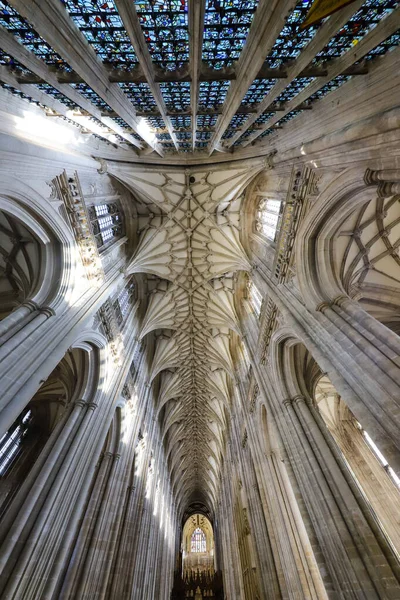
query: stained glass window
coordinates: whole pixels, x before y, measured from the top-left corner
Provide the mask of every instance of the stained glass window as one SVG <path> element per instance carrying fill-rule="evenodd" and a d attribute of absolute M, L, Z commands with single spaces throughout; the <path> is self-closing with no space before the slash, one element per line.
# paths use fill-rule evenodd
<path fill-rule="evenodd" d="M 214 81 L 210 82 L 201 82 L 199 88 L 199 105 L 205 109 L 216 109 L 224 103 L 225 99 L 229 86 L 230 81 Z"/>
<path fill-rule="evenodd" d="M 167 83 L 161 83 L 160 88 L 162 93 L 168 110 L 175 112 L 182 112 L 187 111 L 190 107 L 190 82 L 179 82 L 171 83 Z"/>
<path fill-rule="evenodd" d="M 206 537 L 202 529 L 200 528 L 196 528 L 193 533 L 191 539 L 191 552 L 199 553 L 204 552 L 206 552 Z"/>
<path fill-rule="evenodd" d="M 130 279 L 120 292 L 117 298 L 114 302 L 113 305 L 117 319 L 118 325 L 122 325 L 128 312 L 130 307 L 134 301 L 135 297 L 135 284 L 133 279 Z"/>
<path fill-rule="evenodd" d="M 255 79 L 248 89 L 242 101 L 242 106 L 253 106 L 260 103 L 269 92 L 275 84 L 277 80 L 275 79 Z"/>
<path fill-rule="evenodd" d="M 92 205 L 88 210 L 93 233 L 95 237 L 98 248 L 102 248 L 111 241 L 121 236 L 123 231 L 121 214 L 117 203 L 107 203 L 109 204 Z"/>
<path fill-rule="evenodd" d="M 385 0 L 383 3 L 382 0 L 367 0 L 351 18 L 316 56 L 313 63 L 322 63 L 333 58 L 337 58 L 357 44 L 368 31 L 372 28 L 389 12 L 398 4 L 398 0 Z"/>
<path fill-rule="evenodd" d="M 76 84 L 71 84 L 71 87 L 75 88 L 79 93 L 96 106 L 100 109 L 105 112 L 112 113 L 112 109 L 92 88 L 85 83 L 80 83 Z"/>
<path fill-rule="evenodd" d="M 278 230 L 279 217 L 280 217 L 282 205 L 281 201 L 277 200 L 262 198 L 259 202 L 256 217 L 256 230 L 264 235 L 271 240 L 275 240 Z"/>
<path fill-rule="evenodd" d="M 131 70 L 137 62 L 137 59 L 129 37 L 120 18 L 113 0 L 61 0 L 66 7 L 72 19 L 88 41 L 102 61 L 107 64 L 126 70 Z"/>
<path fill-rule="evenodd" d="M 188 9 L 187 0 L 135 0 L 135 6 L 148 48 L 154 62 L 163 69 L 174 70 L 178 69 L 189 61 L 188 15 Z"/>
<path fill-rule="evenodd" d="M 26 437 L 29 431 L 33 419 L 32 412 L 29 408 L 26 408 L 15 421 L 8 431 L 4 434 L 0 440 L 0 477 L 4 476 L 8 471 L 20 453 L 22 448 L 23 441 Z"/>
<path fill-rule="evenodd" d="M 30 25 L 4 0 L 0 0 L 0 24 L 12 33 L 17 39 L 23 45 L 37 56 L 44 60 L 47 64 L 52 65 L 64 71 L 71 71 L 70 67 Z"/>
<path fill-rule="evenodd" d="M 245 43 L 253 18 L 259 0 L 206 0 L 205 22 L 202 55 L 202 59 L 215 69 L 219 69 L 230 65 L 239 58 L 242 49 Z"/>
<path fill-rule="evenodd" d="M 120 83 L 119 85 L 124 92 L 131 101 L 137 111 L 143 113 L 150 112 L 158 110 L 156 103 L 151 93 L 149 85 L 146 83 Z"/>

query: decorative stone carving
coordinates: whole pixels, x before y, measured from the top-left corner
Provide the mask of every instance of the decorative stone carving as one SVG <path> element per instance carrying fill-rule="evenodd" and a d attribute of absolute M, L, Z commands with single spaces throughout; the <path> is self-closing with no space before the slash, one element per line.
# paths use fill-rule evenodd
<path fill-rule="evenodd" d="M 82 261 L 86 269 L 86 273 L 90 282 L 97 286 L 104 280 L 104 272 L 95 240 L 90 227 L 90 222 L 83 196 L 77 173 L 75 172 L 73 177 L 68 177 L 65 170 L 61 175 L 55 178 L 52 182 L 56 191 L 56 195 L 63 201 L 67 212 L 69 221 L 79 248 Z"/>

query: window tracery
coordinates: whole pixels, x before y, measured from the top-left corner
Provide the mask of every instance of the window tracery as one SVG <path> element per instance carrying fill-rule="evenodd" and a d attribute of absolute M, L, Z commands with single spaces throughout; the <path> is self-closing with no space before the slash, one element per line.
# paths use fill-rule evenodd
<path fill-rule="evenodd" d="M 199 528 L 196 528 L 192 535 L 191 540 L 191 552 L 200 553 L 202 553 L 206 552 L 206 537 L 202 529 L 198 527 Z"/>
<path fill-rule="evenodd" d="M 395 485 L 400 489 L 400 479 L 395 472 L 390 466 L 384 455 L 382 453 L 369 435 L 363 428 L 360 423 L 356 423 L 360 430 L 366 443 L 375 456 L 389 476 Z"/>
<path fill-rule="evenodd" d="M 122 222 L 122 216 L 118 204 L 114 202 L 115 203 L 109 203 L 94 205 L 89 208 L 89 214 L 92 230 L 95 237 L 96 243 L 99 249 L 103 247 L 114 239 L 121 237 L 123 229 Z"/>
<path fill-rule="evenodd" d="M 133 303 L 135 298 L 135 281 L 131 278 L 128 282 L 123 288 L 114 302 L 113 305 L 115 312 L 118 325 L 121 326 L 125 319 L 130 307 Z"/>
<path fill-rule="evenodd" d="M 4 477 L 9 470 L 21 451 L 23 442 L 31 428 L 33 418 L 31 409 L 26 407 L 13 424 L 3 436 L 0 440 L 0 477 Z"/>
<path fill-rule="evenodd" d="M 279 230 L 279 226 L 280 216 L 282 212 L 282 202 L 279 200 L 270 199 L 266 198 L 262 198 L 258 204 L 256 215 L 256 222 L 255 226 L 256 230 L 264 235 L 270 240 L 275 241 Z"/>
<path fill-rule="evenodd" d="M 258 289 L 253 282 L 249 279 L 247 288 L 248 290 L 248 298 L 251 306 L 258 319 L 259 315 L 260 316 L 263 299 L 262 295 Z"/>

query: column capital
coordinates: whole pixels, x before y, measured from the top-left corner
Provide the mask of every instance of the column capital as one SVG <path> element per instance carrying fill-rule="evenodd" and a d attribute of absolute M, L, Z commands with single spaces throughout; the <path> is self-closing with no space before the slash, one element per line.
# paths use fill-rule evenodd
<path fill-rule="evenodd" d="M 21 305 L 21 307 L 27 308 L 30 312 L 35 312 L 36 310 L 40 310 L 40 306 L 35 302 L 31 300 L 27 299 L 29 300 L 25 300 Z"/>
<path fill-rule="evenodd" d="M 98 407 L 98 403 L 97 403 L 93 401 L 92 401 L 88 403 L 88 408 L 89 410 L 93 410 L 93 411 Z"/>
<path fill-rule="evenodd" d="M 294 404 L 298 404 L 301 402 L 305 402 L 303 403 L 307 404 L 307 400 L 306 399 L 303 395 L 300 394 L 295 396 L 292 399 L 292 403 Z"/>
<path fill-rule="evenodd" d="M 44 307 L 40 307 L 40 313 L 43 314 L 48 318 L 52 316 L 55 316 L 56 313 L 55 312 L 51 307 L 43 306 Z"/>
<path fill-rule="evenodd" d="M 85 407 L 87 404 L 87 402 L 83 399 L 79 399 L 75 402 L 75 406 L 77 406 L 81 408 Z"/>
<path fill-rule="evenodd" d="M 288 398 L 287 398 L 282 401 L 284 402 L 282 402 L 285 407 L 291 406 L 292 404 L 292 399 Z"/>

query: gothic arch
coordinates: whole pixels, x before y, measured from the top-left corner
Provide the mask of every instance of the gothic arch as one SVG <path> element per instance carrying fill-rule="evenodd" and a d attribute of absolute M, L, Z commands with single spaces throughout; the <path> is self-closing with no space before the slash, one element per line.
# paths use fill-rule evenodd
<path fill-rule="evenodd" d="M 296 263 L 298 283 L 306 304 L 313 310 L 322 303 L 331 301 L 347 292 L 335 269 L 332 248 L 337 232 L 344 220 L 348 217 L 359 207 L 375 198 L 377 193 L 376 187 L 365 186 L 364 173 L 359 169 L 350 169 L 343 172 L 329 184 L 319 196 L 301 224 L 296 239 Z"/>
<path fill-rule="evenodd" d="M 51 204 L 44 199 L 34 190 L 27 185 L 17 180 L 2 176 L 0 180 L 0 210 L 3 215 L 3 236 L 9 236 L 5 230 L 13 230 L 14 236 L 11 252 L 18 257 L 27 254 L 26 248 L 31 244 L 32 250 L 36 247 L 36 255 L 24 258 L 25 267 L 30 273 L 29 281 L 15 303 L 14 309 L 24 301 L 29 300 L 40 306 L 50 306 L 56 310 L 66 301 L 71 293 L 75 265 L 77 259 L 73 250 L 75 243 L 60 216 L 52 210 Z M 43 212 L 43 205 L 47 206 L 47 210 Z M 21 244 L 24 246 L 20 252 Z"/>

